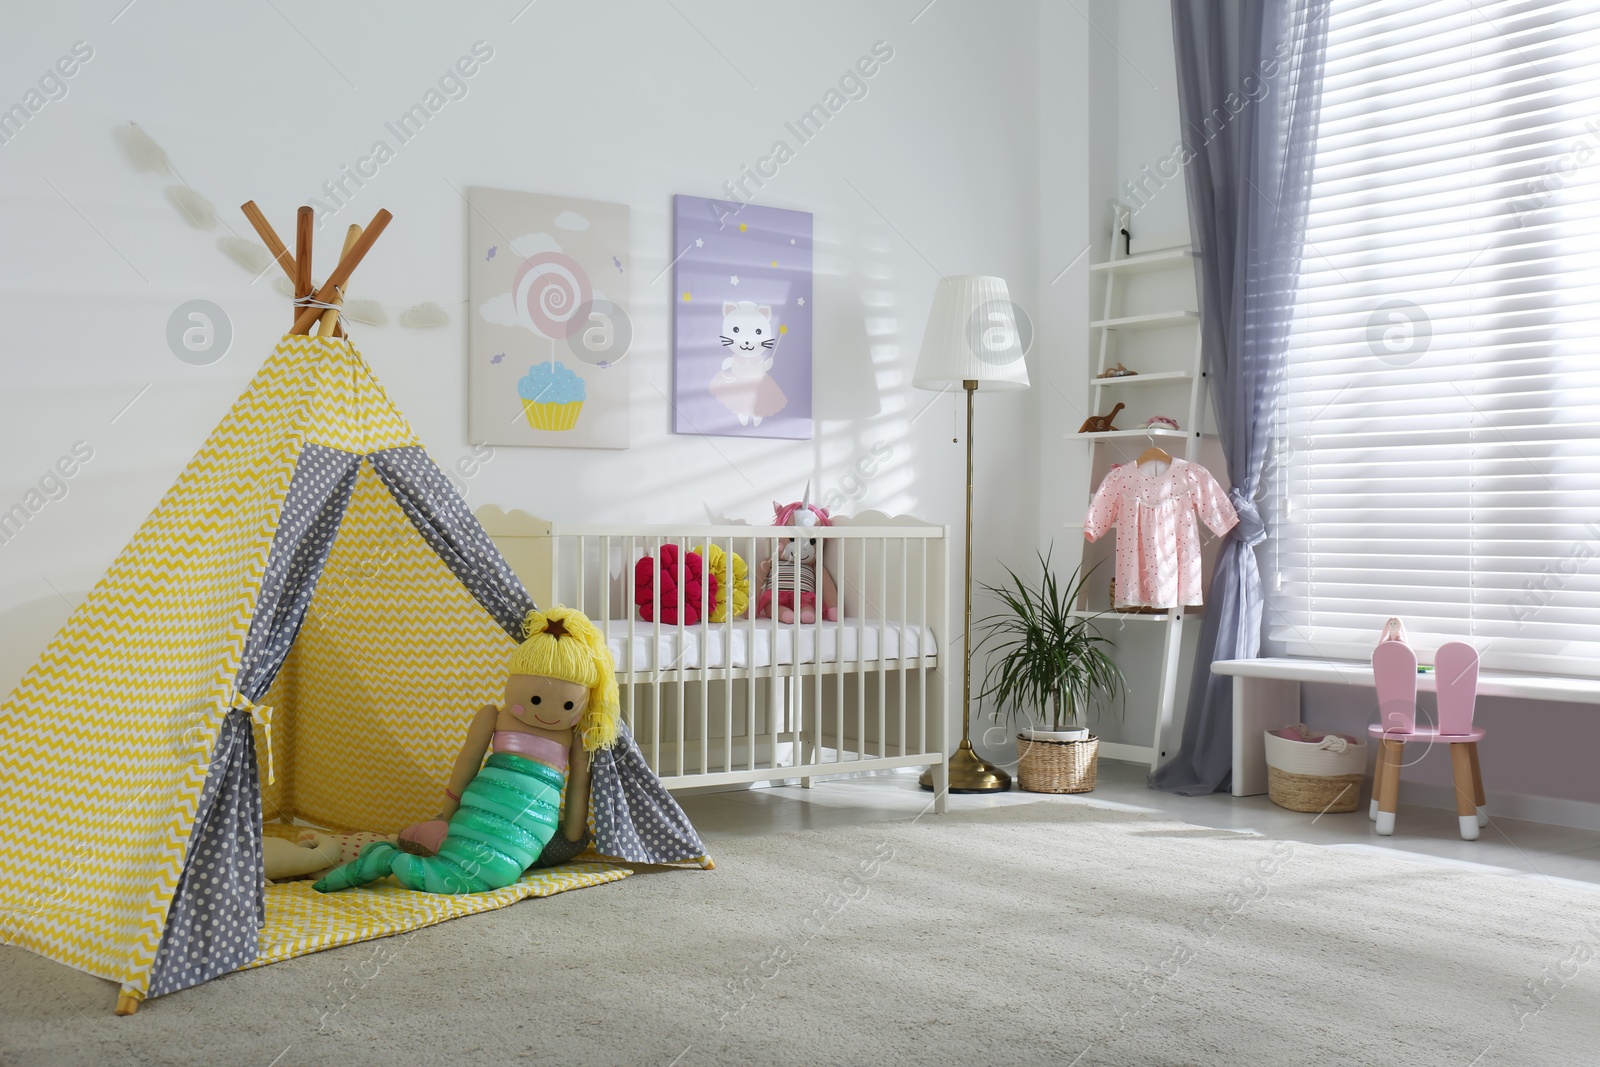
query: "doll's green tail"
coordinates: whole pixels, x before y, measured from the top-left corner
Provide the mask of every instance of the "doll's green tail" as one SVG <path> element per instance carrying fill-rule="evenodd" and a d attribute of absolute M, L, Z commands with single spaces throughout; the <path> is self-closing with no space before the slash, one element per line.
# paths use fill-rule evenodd
<path fill-rule="evenodd" d="M 516 881 L 536 860 L 559 826 L 561 796 L 566 776 L 563 772 L 511 753 L 495 753 L 463 792 L 460 808 L 450 820 L 448 836 L 435 857 L 421 857 L 405 853 L 386 841 L 369 843 L 357 859 L 330 872 L 313 886 L 318 892 L 332 892 L 365 884 L 392 873 L 408 889 L 445 894 L 482 892 L 506 887 Z"/>

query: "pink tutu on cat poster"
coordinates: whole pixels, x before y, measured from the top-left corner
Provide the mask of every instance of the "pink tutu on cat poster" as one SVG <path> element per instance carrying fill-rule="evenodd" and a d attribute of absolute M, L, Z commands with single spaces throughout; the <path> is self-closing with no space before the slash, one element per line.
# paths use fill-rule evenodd
<path fill-rule="evenodd" d="M 730 370 L 719 370 L 712 378 L 708 391 L 744 424 L 752 419 L 757 426 L 759 421 L 783 411 L 787 404 L 787 399 L 780 388 L 768 374 L 754 380 L 738 377 Z"/>

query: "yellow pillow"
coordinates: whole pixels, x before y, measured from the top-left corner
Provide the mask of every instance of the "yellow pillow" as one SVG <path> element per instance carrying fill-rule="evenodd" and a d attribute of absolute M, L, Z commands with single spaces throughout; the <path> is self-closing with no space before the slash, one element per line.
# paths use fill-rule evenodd
<path fill-rule="evenodd" d="M 712 542 L 703 547 L 702 555 L 708 569 L 717 578 L 717 590 L 709 618 L 709 622 L 722 622 L 729 618 L 742 618 L 749 606 L 749 590 L 748 565 L 736 552 L 731 554 L 732 583 L 729 578 L 729 554 Z M 731 617 L 729 611 L 729 592 L 731 587 Z"/>

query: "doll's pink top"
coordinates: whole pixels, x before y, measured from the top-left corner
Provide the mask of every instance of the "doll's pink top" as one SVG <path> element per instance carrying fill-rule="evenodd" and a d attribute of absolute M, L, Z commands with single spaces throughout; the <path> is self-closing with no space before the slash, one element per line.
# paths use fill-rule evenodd
<path fill-rule="evenodd" d="M 1117 606 L 1171 607 L 1203 603 L 1199 522 L 1203 521 L 1217 536 L 1236 525 L 1238 517 L 1221 486 L 1204 466 L 1174 458 L 1168 470 L 1158 473 L 1131 463 L 1113 467 L 1097 489 L 1084 524 L 1086 537 L 1093 542 L 1114 526 L 1118 529 L 1115 576 Z"/>
<path fill-rule="evenodd" d="M 514 754 L 543 763 L 558 770 L 566 770 L 568 766 L 568 751 L 560 743 L 540 735 L 519 731 L 504 730 L 493 733 L 492 745 L 495 752 Z"/>

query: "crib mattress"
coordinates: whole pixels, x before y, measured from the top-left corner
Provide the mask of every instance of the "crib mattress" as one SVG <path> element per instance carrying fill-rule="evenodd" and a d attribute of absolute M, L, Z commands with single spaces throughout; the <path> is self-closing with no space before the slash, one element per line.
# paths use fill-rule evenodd
<path fill-rule="evenodd" d="M 778 624 L 769 619 L 755 620 L 753 631 L 750 619 L 718 624 L 679 627 L 662 625 L 658 639 L 652 623 L 634 620 L 631 661 L 629 657 L 629 620 L 612 620 L 607 624 L 608 642 L 619 672 L 732 667 L 741 668 L 823 663 L 872 664 L 880 669 L 894 669 L 904 658 L 911 667 L 923 665 L 914 661 L 938 654 L 931 629 L 909 622 L 845 619 L 841 621 L 798 626 Z"/>

